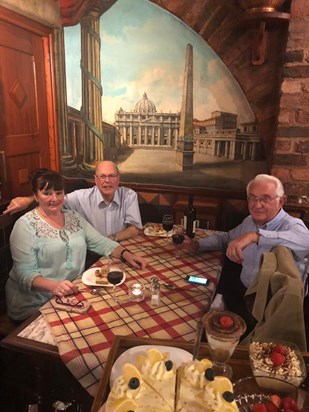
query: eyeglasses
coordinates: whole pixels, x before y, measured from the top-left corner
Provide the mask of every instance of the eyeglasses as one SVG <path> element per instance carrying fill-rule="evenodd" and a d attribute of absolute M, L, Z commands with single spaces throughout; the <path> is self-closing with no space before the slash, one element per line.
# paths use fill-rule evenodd
<path fill-rule="evenodd" d="M 114 174 L 104 175 L 105 174 L 98 176 L 99 175 L 95 175 L 98 180 L 101 181 L 105 181 L 107 179 L 113 180 L 117 178 L 120 175 L 118 174 Z"/>
<path fill-rule="evenodd" d="M 65 298 L 65 299 L 60 297 L 56 297 L 55 300 L 56 303 L 71 307 L 83 308 L 84 306 L 84 305 L 83 301 L 79 301 L 78 299 L 74 298 Z"/>
<path fill-rule="evenodd" d="M 253 195 L 249 195 L 247 198 L 248 202 L 255 203 L 259 202 L 263 204 L 267 204 L 274 200 L 275 199 L 281 197 L 277 195 L 273 197 L 272 197 L 268 195 L 264 195 L 259 197 L 257 197 Z"/>

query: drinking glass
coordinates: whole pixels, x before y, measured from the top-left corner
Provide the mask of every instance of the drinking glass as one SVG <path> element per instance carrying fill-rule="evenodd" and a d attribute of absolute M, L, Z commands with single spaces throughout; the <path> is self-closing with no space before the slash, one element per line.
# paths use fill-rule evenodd
<path fill-rule="evenodd" d="M 172 235 L 172 240 L 176 248 L 176 258 L 179 258 L 180 256 L 180 251 L 179 246 L 183 243 L 184 239 L 185 238 L 183 234 L 177 233 L 176 233 Z"/>
<path fill-rule="evenodd" d="M 124 273 L 122 264 L 121 262 L 117 262 L 111 261 L 108 267 L 107 278 L 109 282 L 109 283 L 113 285 L 112 294 L 112 299 L 116 302 L 118 302 L 118 299 L 116 297 L 116 288 L 122 281 L 124 277 Z"/>
<path fill-rule="evenodd" d="M 174 219 L 172 215 L 169 215 L 167 214 L 163 216 L 162 221 L 162 227 L 166 232 L 166 242 L 168 242 L 168 232 L 172 230 L 174 226 Z"/>
<path fill-rule="evenodd" d="M 246 325 L 243 319 L 235 313 L 227 311 L 221 311 L 211 310 L 203 316 L 203 325 L 204 325 L 209 349 L 212 357 L 213 365 L 216 375 L 220 375 L 225 376 L 231 379 L 233 373 L 232 368 L 228 365 L 226 363 L 230 358 L 239 342 L 239 340 L 246 330 Z"/>

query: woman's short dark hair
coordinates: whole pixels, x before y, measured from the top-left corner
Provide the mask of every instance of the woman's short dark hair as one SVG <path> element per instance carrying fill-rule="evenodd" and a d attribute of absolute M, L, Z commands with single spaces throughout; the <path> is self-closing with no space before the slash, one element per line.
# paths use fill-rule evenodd
<path fill-rule="evenodd" d="M 59 173 L 45 168 L 35 170 L 31 176 L 32 192 L 35 193 L 44 189 L 64 190 L 64 184 L 63 177 Z"/>

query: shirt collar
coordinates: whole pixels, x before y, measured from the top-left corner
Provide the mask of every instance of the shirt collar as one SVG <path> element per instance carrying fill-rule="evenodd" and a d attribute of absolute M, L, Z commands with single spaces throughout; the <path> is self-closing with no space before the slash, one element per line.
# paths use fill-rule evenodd
<path fill-rule="evenodd" d="M 97 204 L 102 204 L 106 206 L 108 206 L 105 202 L 102 196 L 102 195 L 97 187 L 98 186 L 95 186 L 96 190 Z M 115 202 L 119 207 L 120 203 L 120 199 L 119 188 L 118 186 L 115 192 L 114 197 L 111 203 L 111 204 Z"/>
<path fill-rule="evenodd" d="M 279 221 L 281 221 L 286 213 L 282 208 L 280 210 L 274 218 L 270 221 L 266 223 L 262 226 L 260 228 L 264 230 L 272 230 L 276 225 Z"/>

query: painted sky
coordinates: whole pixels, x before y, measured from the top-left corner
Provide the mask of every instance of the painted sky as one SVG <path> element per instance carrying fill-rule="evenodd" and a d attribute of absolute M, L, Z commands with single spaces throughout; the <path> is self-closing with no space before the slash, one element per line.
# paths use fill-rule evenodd
<path fill-rule="evenodd" d="M 161 8 L 145 0 L 119 0 L 100 18 L 101 34 L 101 80 L 103 88 L 102 106 L 104 120 L 113 123 L 115 113 L 121 106 L 124 111 L 131 111 L 145 91 L 154 103 L 158 112 L 178 112 L 181 107 L 183 76 L 185 64 L 186 47 L 189 42 L 193 46 L 194 96 L 194 117 L 202 120 L 210 117 L 212 111 L 217 110 L 238 113 L 238 122 L 254 121 L 254 115 L 240 87 L 226 67 L 203 39 L 181 21 Z M 80 25 L 72 27 L 65 28 L 65 43 L 68 105 L 80 110 L 81 103 L 80 42 Z"/>

